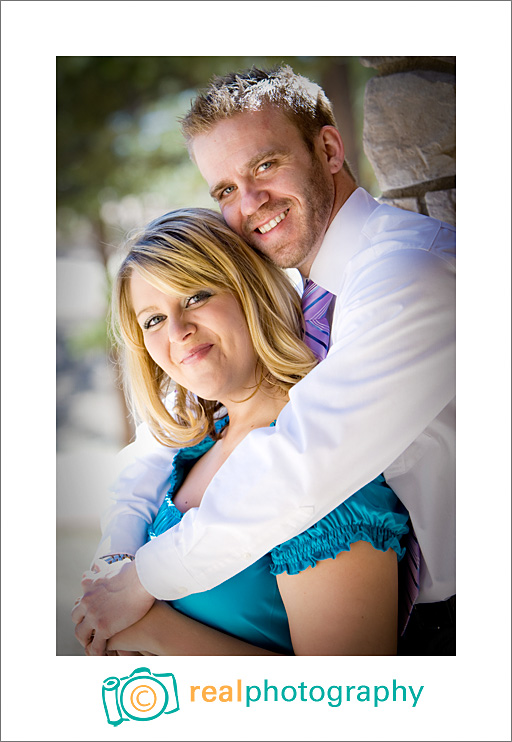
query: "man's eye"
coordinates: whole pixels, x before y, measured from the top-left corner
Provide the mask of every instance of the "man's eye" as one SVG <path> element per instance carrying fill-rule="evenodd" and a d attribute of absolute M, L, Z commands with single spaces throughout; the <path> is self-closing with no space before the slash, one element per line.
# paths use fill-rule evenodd
<path fill-rule="evenodd" d="M 143 324 L 143 330 L 147 330 L 157 325 L 166 318 L 165 317 L 164 315 L 154 315 L 146 320 Z"/>
<path fill-rule="evenodd" d="M 258 171 L 263 171 L 263 172 L 267 170 L 271 167 L 273 163 L 270 161 L 262 164 L 258 167 Z"/>
<path fill-rule="evenodd" d="M 221 191 L 219 198 L 221 199 L 224 197 L 229 195 L 234 191 L 235 187 L 233 186 L 229 186 Z"/>
<path fill-rule="evenodd" d="M 204 301 L 212 296 L 211 292 L 205 291 L 201 291 L 196 294 L 186 299 L 185 306 L 187 308 L 194 306 Z"/>

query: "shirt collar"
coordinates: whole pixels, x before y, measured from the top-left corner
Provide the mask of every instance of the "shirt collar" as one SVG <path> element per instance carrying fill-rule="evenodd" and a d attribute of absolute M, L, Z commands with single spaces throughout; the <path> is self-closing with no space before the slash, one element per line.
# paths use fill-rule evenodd
<path fill-rule="evenodd" d="M 350 259 L 360 250 L 363 237 L 362 230 L 369 216 L 380 204 L 362 188 L 357 188 L 343 205 L 334 218 L 326 233 L 318 254 L 313 263 L 309 277 L 317 284 L 336 296 L 339 292 L 345 268 Z"/>

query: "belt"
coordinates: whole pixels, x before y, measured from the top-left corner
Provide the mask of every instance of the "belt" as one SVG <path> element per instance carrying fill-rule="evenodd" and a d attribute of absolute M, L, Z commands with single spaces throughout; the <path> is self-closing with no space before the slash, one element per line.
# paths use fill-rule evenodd
<path fill-rule="evenodd" d="M 456 597 L 455 595 L 448 599 L 449 600 L 433 603 L 425 603 L 415 604 L 411 614 L 410 621 L 417 625 L 419 629 L 440 629 L 446 627 L 455 626 L 456 620 Z"/>
<path fill-rule="evenodd" d="M 398 655 L 435 656 L 456 655 L 456 634 L 455 595 L 447 600 L 435 603 L 425 603 L 417 604 L 413 607 L 408 625 L 404 634 L 398 641 Z"/>

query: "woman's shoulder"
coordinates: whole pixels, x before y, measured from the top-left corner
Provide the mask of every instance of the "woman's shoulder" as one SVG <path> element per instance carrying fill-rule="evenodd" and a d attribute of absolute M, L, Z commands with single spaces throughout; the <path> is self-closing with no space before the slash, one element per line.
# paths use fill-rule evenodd
<path fill-rule="evenodd" d="M 334 510 L 304 532 L 276 547 L 271 552 L 271 572 L 276 575 L 281 573 L 296 574 L 310 566 L 314 567 L 318 561 L 336 557 L 340 552 L 350 550 L 350 545 L 358 541 L 367 541 L 380 551 L 394 550 L 400 560 L 405 552 L 399 540 L 408 532 L 408 513 L 381 475 L 346 500 Z"/>

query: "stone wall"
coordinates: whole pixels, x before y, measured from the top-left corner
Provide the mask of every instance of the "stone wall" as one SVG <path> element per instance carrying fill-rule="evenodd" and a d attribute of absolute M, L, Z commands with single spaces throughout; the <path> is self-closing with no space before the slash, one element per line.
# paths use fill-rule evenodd
<path fill-rule="evenodd" d="M 360 57 L 363 66 L 375 68 L 379 73 L 367 83 L 365 94 L 363 140 L 364 150 L 374 170 L 382 195 L 379 201 L 422 213 L 455 225 L 455 57 Z"/>

